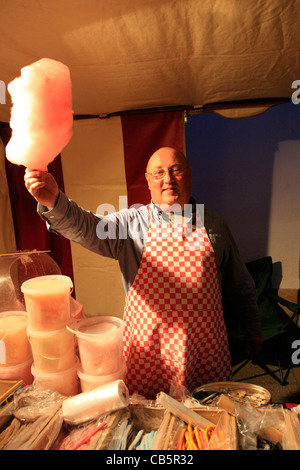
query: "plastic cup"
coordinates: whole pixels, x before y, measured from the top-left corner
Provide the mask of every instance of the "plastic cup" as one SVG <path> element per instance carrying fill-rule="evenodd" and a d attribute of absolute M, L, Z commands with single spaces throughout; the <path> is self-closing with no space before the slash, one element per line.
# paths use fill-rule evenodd
<path fill-rule="evenodd" d="M 122 367 L 118 371 L 113 374 L 109 375 L 91 375 L 84 373 L 79 367 L 78 372 L 78 376 L 80 380 L 81 392 L 89 391 L 95 388 L 104 384 L 112 382 L 116 380 L 125 380 L 127 372 L 127 366 L 124 360 Z"/>
<path fill-rule="evenodd" d="M 96 375 L 109 375 L 119 371 L 123 363 L 123 322 L 119 317 L 105 316 L 97 316 L 78 320 L 73 320 L 67 325 L 67 329 L 76 335 L 78 344 L 78 348 L 83 372 L 87 374 Z"/>
<path fill-rule="evenodd" d="M 32 357 L 25 362 L 20 364 L 10 366 L 4 365 L 0 365 L 0 380 L 23 380 L 24 385 L 31 385 L 33 381 L 33 377 L 31 371 L 32 361 Z"/>
<path fill-rule="evenodd" d="M 31 350 L 26 331 L 28 322 L 28 318 L 26 312 L 14 311 L 0 312 L 0 365 L 17 365 L 26 362 L 31 356 Z"/>
<path fill-rule="evenodd" d="M 64 396 L 72 396 L 78 394 L 79 388 L 79 384 L 77 371 L 78 367 L 78 362 L 76 362 L 74 366 L 66 370 L 58 372 L 54 372 L 50 373 L 43 372 L 37 369 L 32 364 L 31 371 L 34 378 L 33 383 L 34 386 L 44 389 L 48 389 L 53 391 L 59 393 Z"/>
<path fill-rule="evenodd" d="M 41 276 L 30 279 L 26 281 L 22 284 L 21 289 L 24 295 L 29 324 L 29 328 L 41 331 L 53 331 L 63 329 L 70 319 L 70 294 L 73 287 L 72 281 L 68 276 L 58 275 L 51 275 L 47 276 Z"/>
<path fill-rule="evenodd" d="M 65 328 L 60 330 L 47 332 L 42 332 L 34 330 L 28 328 L 27 333 L 31 346 L 33 359 L 35 368 L 44 372 L 57 372 L 69 369 L 75 364 L 75 348 L 74 335 Z"/>

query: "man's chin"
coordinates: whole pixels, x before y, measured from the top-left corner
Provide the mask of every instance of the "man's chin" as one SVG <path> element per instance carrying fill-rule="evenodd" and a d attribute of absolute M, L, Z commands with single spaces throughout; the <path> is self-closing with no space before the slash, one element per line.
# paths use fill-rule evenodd
<path fill-rule="evenodd" d="M 182 205 L 179 203 L 177 198 L 171 200 L 165 201 L 159 204 L 160 209 L 165 212 L 171 211 L 174 212 L 181 212 L 182 210 Z"/>

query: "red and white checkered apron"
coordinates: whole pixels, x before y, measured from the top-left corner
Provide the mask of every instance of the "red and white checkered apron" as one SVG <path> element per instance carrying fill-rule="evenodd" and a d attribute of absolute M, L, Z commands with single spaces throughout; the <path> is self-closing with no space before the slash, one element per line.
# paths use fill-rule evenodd
<path fill-rule="evenodd" d="M 152 219 L 149 226 L 149 231 L 142 259 L 135 280 L 126 297 L 124 316 L 124 354 L 128 369 L 126 382 L 130 393 L 136 392 L 148 398 L 153 398 L 161 391 L 169 393 L 175 378 L 177 383 L 186 387 L 190 392 L 199 386 L 210 382 L 231 380 L 231 362 L 214 253 L 204 226 L 195 227 L 185 237 L 183 225 L 156 225 Z"/>

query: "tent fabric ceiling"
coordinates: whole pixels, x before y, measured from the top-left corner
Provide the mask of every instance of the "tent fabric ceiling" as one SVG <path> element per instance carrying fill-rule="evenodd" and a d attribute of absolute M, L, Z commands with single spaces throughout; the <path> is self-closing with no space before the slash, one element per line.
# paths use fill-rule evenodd
<path fill-rule="evenodd" d="M 70 69 L 73 87 L 73 107 L 75 115 L 84 114 L 102 115 L 130 110 L 179 106 L 201 106 L 211 103 L 270 98 L 291 98 L 291 83 L 300 77 L 300 45 L 299 24 L 300 1 L 276 0 L 66 0 L 0 0 L 1 18 L 0 57 L 0 80 L 6 84 L 21 74 L 19 69 L 45 56 L 65 63 Z M 6 103 L 0 105 L 0 121 L 8 122 L 11 104 L 9 93 L 6 91 Z"/>

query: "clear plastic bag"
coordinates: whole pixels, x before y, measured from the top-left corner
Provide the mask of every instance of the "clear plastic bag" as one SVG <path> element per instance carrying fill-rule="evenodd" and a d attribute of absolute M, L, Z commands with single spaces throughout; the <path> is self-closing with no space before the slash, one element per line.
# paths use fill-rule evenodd
<path fill-rule="evenodd" d="M 16 392 L 14 399 L 10 404 L 10 412 L 13 418 L 10 424 L 0 435 L 0 449 L 5 450 L 47 450 L 51 448 L 59 433 L 63 424 L 61 409 L 62 396 L 49 390 L 45 390 L 37 389 L 33 386 L 28 386 Z"/>
<path fill-rule="evenodd" d="M 101 417 L 101 418 L 71 430 L 67 436 L 63 439 L 58 448 L 58 450 L 87 450 L 90 442 L 93 437 L 99 432 L 104 429 L 107 423 L 105 417 Z"/>
<path fill-rule="evenodd" d="M 54 409 L 62 402 L 63 396 L 56 392 L 39 388 L 32 385 L 23 388 L 15 394 L 14 401 L 14 408 L 13 413 L 15 417 L 22 421 L 34 421 L 41 416 L 49 416 Z"/>
<path fill-rule="evenodd" d="M 256 450 L 258 441 L 259 439 L 268 441 L 279 449 L 282 448 L 283 442 L 283 435 L 285 427 L 285 422 L 283 410 L 279 408 L 275 414 L 274 410 L 268 406 L 258 408 L 254 408 L 248 399 L 242 404 L 237 402 L 222 394 L 218 402 L 218 406 L 236 418 L 239 434 L 239 445 L 242 450 Z"/>

